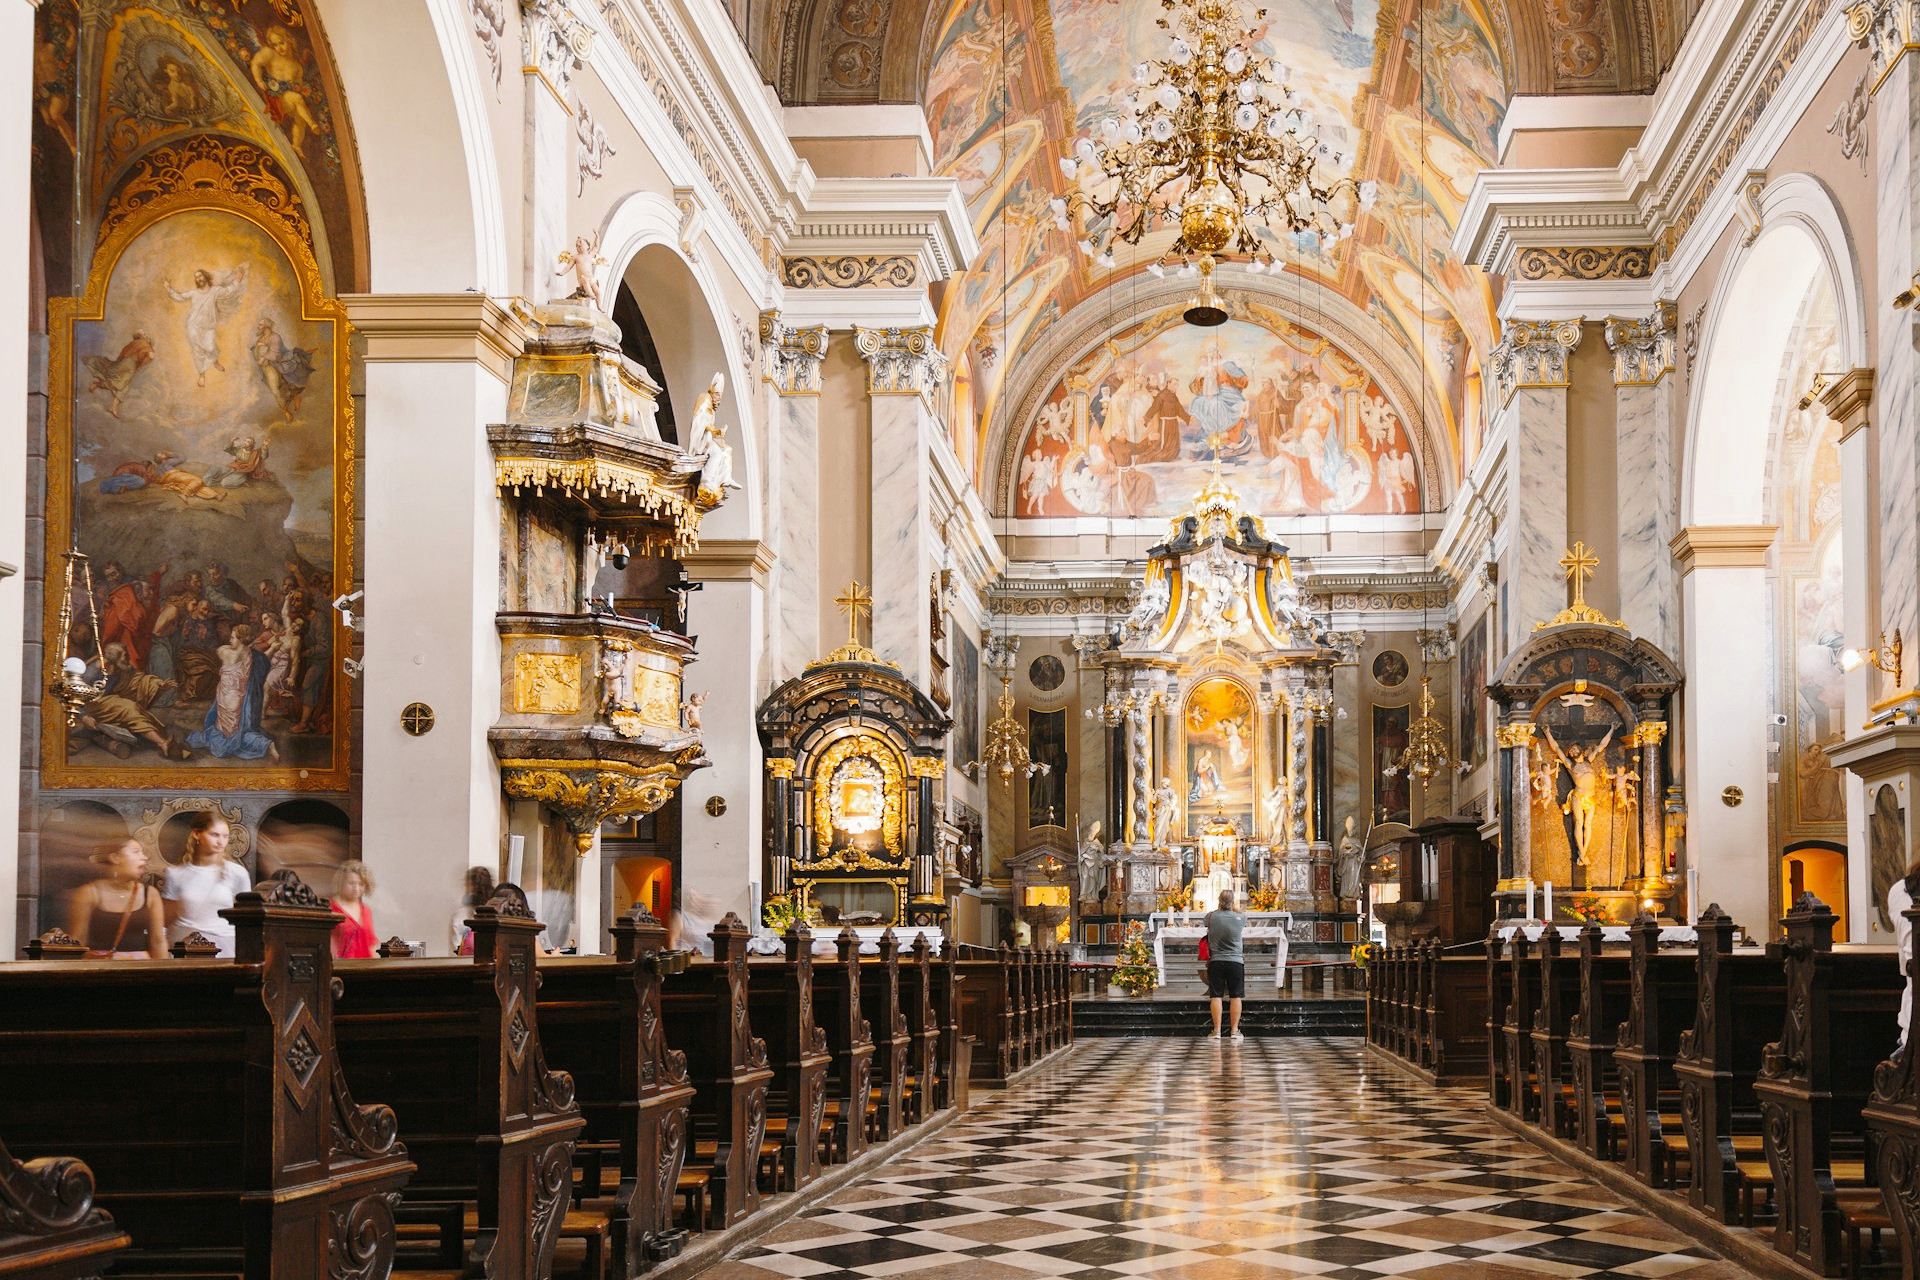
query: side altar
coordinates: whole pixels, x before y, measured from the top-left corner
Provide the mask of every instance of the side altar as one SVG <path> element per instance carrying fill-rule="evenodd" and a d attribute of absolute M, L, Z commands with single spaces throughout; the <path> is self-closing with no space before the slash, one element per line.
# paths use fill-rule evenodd
<path fill-rule="evenodd" d="M 1217 471 L 1184 513 L 1171 522 L 1166 539 L 1150 549 L 1139 598 L 1098 659 L 1105 672 L 1105 699 L 1088 713 L 1108 725 L 1113 766 L 1124 779 L 1106 823 L 1110 842 L 1082 842 L 1076 914 L 1080 922 L 1123 927 L 1177 901 L 1204 913 L 1228 887 L 1247 905 L 1288 913 L 1287 935 L 1294 952 L 1344 953 L 1357 938 L 1356 906 L 1335 875 L 1337 821 L 1332 809 L 1330 720 L 1335 715 L 1332 672 L 1338 660 L 1324 621 L 1308 610 L 1285 545 L 1272 538 Z"/>
<path fill-rule="evenodd" d="M 1570 582 L 1571 604 L 1553 618 L 1537 624 L 1531 637 L 1514 651 L 1488 693 L 1496 708 L 1501 806 L 1501 867 L 1495 897 L 1503 922 L 1554 916 L 1553 924 L 1578 923 L 1579 917 L 1624 925 L 1643 909 L 1661 917 L 1678 903 L 1677 852 L 1671 834 L 1684 800 L 1672 780 L 1664 746 L 1682 676 L 1664 652 L 1584 602 L 1584 582 L 1598 562 L 1577 542 L 1561 562 Z"/>

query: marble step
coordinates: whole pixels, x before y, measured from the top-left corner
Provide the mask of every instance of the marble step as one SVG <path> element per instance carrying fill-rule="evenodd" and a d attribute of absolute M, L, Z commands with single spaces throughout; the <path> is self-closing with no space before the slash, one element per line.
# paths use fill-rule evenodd
<path fill-rule="evenodd" d="M 1211 1025 L 1208 1004 L 1204 998 L 1170 998 L 1164 995 L 1156 998 L 1081 998 L 1073 1000 L 1072 1019 L 1076 1037 L 1190 1037 L 1204 1035 Z M 1365 1002 L 1363 998 L 1314 998 L 1310 999 L 1250 999 L 1245 1002 L 1241 1027 L 1247 1036 L 1360 1036 L 1365 1029 Z"/>

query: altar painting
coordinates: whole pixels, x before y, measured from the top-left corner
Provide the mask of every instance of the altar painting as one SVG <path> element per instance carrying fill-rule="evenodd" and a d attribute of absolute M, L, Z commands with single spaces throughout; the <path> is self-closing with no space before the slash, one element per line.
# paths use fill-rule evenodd
<path fill-rule="evenodd" d="M 1457 722 L 1459 730 L 1459 758 L 1464 767 L 1473 768 L 1481 764 L 1486 757 L 1487 691 L 1487 635 L 1491 628 L 1493 613 L 1489 610 L 1459 632 L 1458 667 L 1460 675 L 1460 706 Z"/>
<path fill-rule="evenodd" d="M 1408 824 L 1411 820 L 1411 786 L 1406 769 L 1395 767 L 1407 748 L 1410 724 L 1410 705 L 1386 706 L 1376 704 L 1373 708 L 1373 770 L 1375 793 L 1375 822 Z M 1390 775 L 1386 772 L 1390 767 L 1396 770 Z"/>
<path fill-rule="evenodd" d="M 1376 381 L 1354 360 L 1324 339 L 1296 328 L 1282 333 L 1239 319 L 1208 330 L 1185 325 L 1176 311 L 1135 324 L 1065 373 L 1040 408 L 1019 449 L 1014 510 L 1024 517 L 1175 516 L 1212 475 L 1216 450 L 1244 498 L 1267 515 L 1412 512 L 1422 509 L 1417 466 L 1405 426 Z"/>
<path fill-rule="evenodd" d="M 1187 697 L 1184 712 L 1186 785 L 1183 797 L 1186 835 L 1196 838 L 1200 829 L 1217 814 L 1233 819 L 1240 830 L 1249 830 L 1254 801 L 1254 705 L 1245 690 L 1233 680 L 1215 677 L 1197 683 Z"/>
<path fill-rule="evenodd" d="M 343 316 L 322 294 L 313 258 L 281 223 L 268 226 L 230 209 L 162 199 L 119 227 L 102 249 L 85 299 L 54 299 L 48 519 L 47 652 L 87 662 L 88 680 L 105 686 L 71 729 L 59 714 L 46 718 L 46 780 L 55 786 L 345 788 L 346 758 L 334 595 L 349 571 L 349 492 L 336 460 L 351 456 L 350 406 L 344 394 Z M 76 580 L 73 627 L 59 634 L 61 554 L 71 546 L 91 557 L 93 596 Z"/>

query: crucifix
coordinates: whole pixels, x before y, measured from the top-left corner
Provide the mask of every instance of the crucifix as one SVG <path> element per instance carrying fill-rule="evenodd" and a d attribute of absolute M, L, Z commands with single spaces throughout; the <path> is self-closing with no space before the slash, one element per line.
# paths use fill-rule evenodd
<path fill-rule="evenodd" d="M 858 632 L 859 620 L 862 614 L 871 615 L 872 595 L 855 580 L 851 582 L 843 594 L 835 598 L 835 602 L 841 611 L 847 615 L 849 624 L 849 645 L 859 645 Z"/>
<path fill-rule="evenodd" d="M 1576 541 L 1571 548 L 1558 562 L 1571 585 L 1572 595 L 1572 609 L 1578 610 L 1584 607 L 1584 582 L 1592 577 L 1599 562 L 1582 541 Z"/>

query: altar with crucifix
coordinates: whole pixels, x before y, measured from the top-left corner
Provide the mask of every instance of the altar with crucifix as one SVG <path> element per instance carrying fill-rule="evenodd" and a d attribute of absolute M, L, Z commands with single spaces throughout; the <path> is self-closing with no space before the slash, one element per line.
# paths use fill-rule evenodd
<path fill-rule="evenodd" d="M 1543 919 L 1548 913 L 1546 885 L 1554 886 L 1554 923 L 1573 924 L 1584 918 L 1624 924 L 1642 910 L 1663 914 L 1677 887 L 1666 814 L 1682 802 L 1668 766 L 1665 743 L 1681 675 L 1665 653 L 1585 602 L 1584 586 L 1599 561 L 1578 541 L 1559 562 L 1569 583 L 1570 604 L 1553 618 L 1536 623 L 1532 635 L 1511 654 L 1487 694 L 1496 707 L 1501 825 L 1501 876 L 1496 891 L 1502 917 Z"/>

